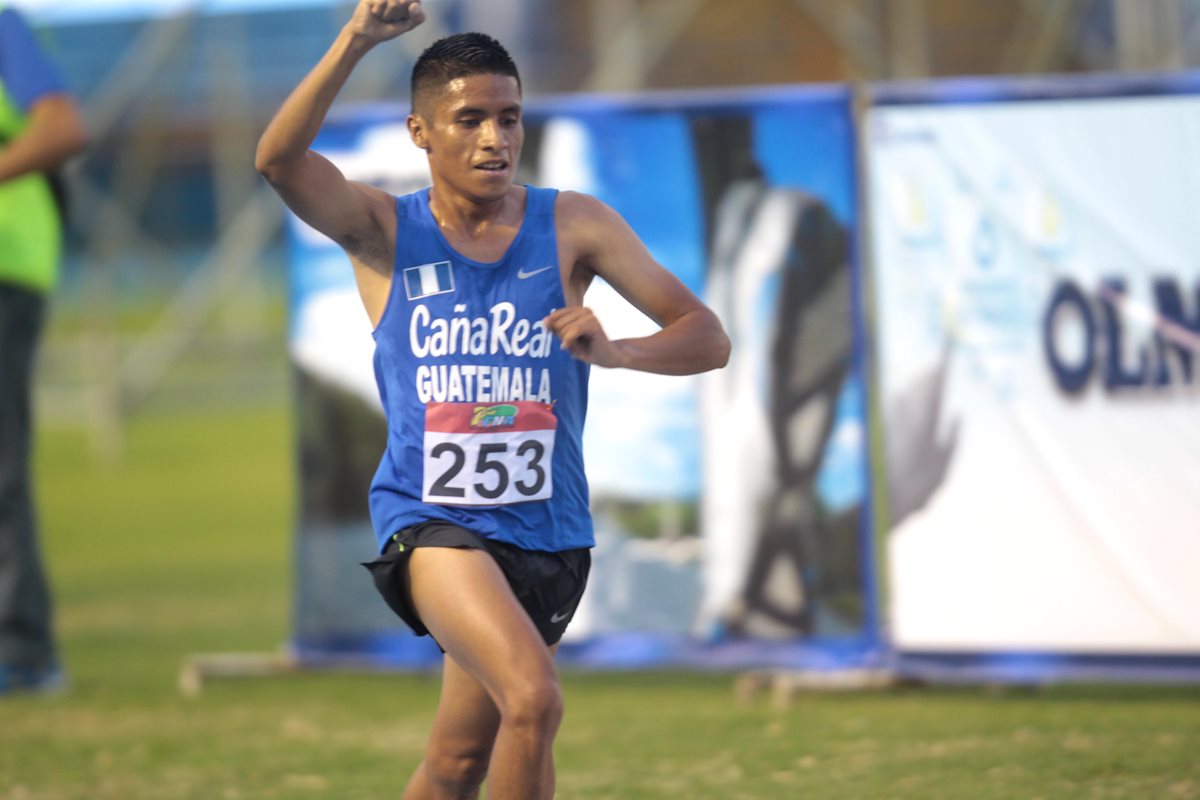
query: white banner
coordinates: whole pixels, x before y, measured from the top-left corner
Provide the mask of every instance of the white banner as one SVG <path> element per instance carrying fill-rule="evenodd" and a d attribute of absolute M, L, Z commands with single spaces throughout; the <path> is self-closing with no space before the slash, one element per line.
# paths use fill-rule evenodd
<path fill-rule="evenodd" d="M 876 107 L 867 116 L 868 187 L 879 371 L 892 528 L 887 540 L 891 638 L 899 650 L 1036 650 L 1079 653 L 1200 653 L 1200 216 L 1200 99 L 1191 95 Z"/>

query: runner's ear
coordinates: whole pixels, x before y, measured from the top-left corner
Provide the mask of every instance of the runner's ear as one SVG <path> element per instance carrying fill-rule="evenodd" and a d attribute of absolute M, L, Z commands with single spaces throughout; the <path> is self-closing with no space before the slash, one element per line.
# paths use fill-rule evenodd
<path fill-rule="evenodd" d="M 410 114 L 407 118 L 406 123 L 411 137 L 414 143 L 418 148 L 428 151 L 429 149 L 427 138 L 425 134 L 424 122 L 421 117 L 415 114 Z"/>

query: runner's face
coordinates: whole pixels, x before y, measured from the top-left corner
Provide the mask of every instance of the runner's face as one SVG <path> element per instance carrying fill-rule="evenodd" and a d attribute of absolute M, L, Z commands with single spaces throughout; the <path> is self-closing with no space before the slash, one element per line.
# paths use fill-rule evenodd
<path fill-rule="evenodd" d="M 414 140 L 428 152 L 431 171 L 436 181 L 469 198 L 479 200 L 497 199 L 504 196 L 512 184 L 524 139 L 519 88 L 516 78 L 495 74 L 478 74 L 451 80 L 424 104 L 423 113 L 415 115 L 418 132 L 414 132 Z"/>

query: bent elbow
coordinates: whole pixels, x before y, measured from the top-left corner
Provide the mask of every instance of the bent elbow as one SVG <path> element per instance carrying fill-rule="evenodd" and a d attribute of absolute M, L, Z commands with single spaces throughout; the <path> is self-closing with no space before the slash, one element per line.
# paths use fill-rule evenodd
<path fill-rule="evenodd" d="M 289 184 L 302 168 L 304 152 L 298 157 L 290 153 L 260 142 L 255 155 L 255 169 L 268 183 L 277 188 Z"/>
<path fill-rule="evenodd" d="M 41 129 L 45 134 L 38 133 L 39 141 L 43 143 L 45 156 L 55 169 L 63 167 L 69 160 L 83 152 L 89 144 L 89 137 L 84 121 L 69 105 L 66 110 L 53 117 L 51 122 Z"/>
<path fill-rule="evenodd" d="M 709 350 L 709 356 L 710 362 L 706 369 L 711 370 L 724 368 L 728 363 L 731 356 L 731 341 L 718 316 L 710 309 L 706 309 L 711 343 Z"/>
<path fill-rule="evenodd" d="M 720 369 L 727 366 L 731 355 L 732 346 L 728 335 L 721 331 L 719 344 L 716 350 L 714 361 L 713 369 Z"/>
<path fill-rule="evenodd" d="M 40 158 L 53 169 L 61 168 L 68 160 L 82 152 L 87 147 L 89 138 L 84 117 L 75 101 L 66 93 L 50 94 L 36 102 L 30 112 L 30 126 L 26 132 L 30 141 L 37 142 Z"/>
<path fill-rule="evenodd" d="M 257 173 L 269 182 L 274 182 L 272 178 L 277 169 L 277 163 L 270 152 L 260 142 L 255 154 L 254 166 Z"/>
<path fill-rule="evenodd" d="M 267 132 L 259 140 L 256 148 L 254 165 L 257 172 L 270 183 L 275 184 L 284 179 L 288 165 L 295 159 L 284 149 L 276 144 Z"/>

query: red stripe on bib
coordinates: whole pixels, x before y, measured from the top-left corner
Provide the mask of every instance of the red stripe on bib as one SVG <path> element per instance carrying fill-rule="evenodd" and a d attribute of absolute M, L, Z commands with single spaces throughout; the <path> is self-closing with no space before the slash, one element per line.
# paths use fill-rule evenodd
<path fill-rule="evenodd" d="M 556 430 L 557 419 L 551 404 L 528 401 L 514 401 L 495 403 L 466 403 L 432 402 L 426 404 L 426 431 L 446 433 L 480 433 L 518 431 Z"/>

